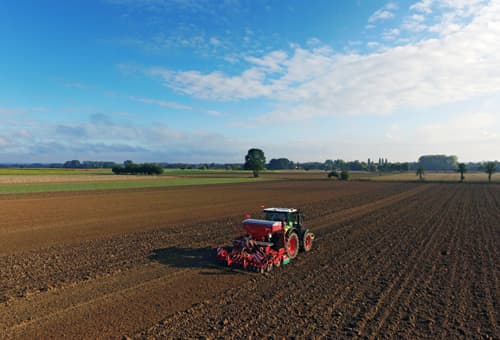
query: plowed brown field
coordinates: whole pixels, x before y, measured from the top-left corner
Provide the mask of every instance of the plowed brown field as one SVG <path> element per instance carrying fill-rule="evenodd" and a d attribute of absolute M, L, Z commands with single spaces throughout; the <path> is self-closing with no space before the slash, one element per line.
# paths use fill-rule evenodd
<path fill-rule="evenodd" d="M 500 206 L 500 187 L 496 185 L 432 184 L 305 181 L 281 182 L 135 190 L 115 192 L 29 195 L 0 197 L 0 334 L 0 338 L 106 338 L 126 335 L 139 338 L 172 337 L 261 337 L 265 336 L 334 337 L 357 336 L 372 338 L 388 337 L 419 338 L 499 338 Z M 219 267 L 213 259 L 215 245 L 230 241 L 231 228 L 247 212 L 257 213 L 260 204 L 303 207 L 309 227 L 318 235 L 313 251 L 300 256 L 289 265 L 263 275 Z"/>

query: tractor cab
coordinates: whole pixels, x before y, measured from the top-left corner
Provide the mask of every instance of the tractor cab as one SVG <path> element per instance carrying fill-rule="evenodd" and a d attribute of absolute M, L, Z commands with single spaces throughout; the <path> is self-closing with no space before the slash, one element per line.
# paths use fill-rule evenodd
<path fill-rule="evenodd" d="M 301 229 L 301 222 L 302 218 L 301 213 L 297 209 L 291 208 L 267 208 L 263 209 L 264 219 L 270 221 L 275 221 L 284 222 L 286 231 L 291 228 L 296 228 Z"/>

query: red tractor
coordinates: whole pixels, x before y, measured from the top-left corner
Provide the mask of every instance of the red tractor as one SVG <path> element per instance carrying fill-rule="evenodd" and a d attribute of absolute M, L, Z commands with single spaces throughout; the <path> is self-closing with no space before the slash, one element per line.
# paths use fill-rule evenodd
<path fill-rule="evenodd" d="M 228 266 L 239 266 L 260 272 L 271 271 L 274 267 L 278 267 L 282 264 L 288 264 L 290 260 L 295 258 L 300 250 L 307 252 L 311 250 L 315 235 L 302 225 L 302 215 L 299 210 L 291 208 L 267 208 L 263 210 L 265 220 L 248 218 L 242 221 L 242 228 L 235 230 L 236 235 L 231 248 L 219 247 L 217 250 L 217 258 Z"/>

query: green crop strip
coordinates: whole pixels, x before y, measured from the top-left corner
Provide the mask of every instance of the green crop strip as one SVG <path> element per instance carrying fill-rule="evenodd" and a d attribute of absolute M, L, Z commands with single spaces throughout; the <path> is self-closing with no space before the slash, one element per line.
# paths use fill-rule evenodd
<path fill-rule="evenodd" d="M 76 191 L 105 190 L 144 188 L 195 185 L 208 185 L 234 183 L 245 183 L 267 181 L 270 179 L 256 178 L 191 178 L 169 179 L 162 179 L 160 178 L 156 180 L 138 181 L 95 182 L 87 183 L 44 183 L 22 184 L 8 184 L 0 185 L 0 194 L 15 194 L 32 193 Z"/>

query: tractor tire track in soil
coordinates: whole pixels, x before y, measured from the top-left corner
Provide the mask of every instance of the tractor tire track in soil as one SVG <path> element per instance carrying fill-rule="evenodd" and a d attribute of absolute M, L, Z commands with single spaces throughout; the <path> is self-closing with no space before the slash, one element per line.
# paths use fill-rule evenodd
<path fill-rule="evenodd" d="M 199 189 L 207 195 L 206 207 L 193 215 L 191 209 L 177 208 L 176 213 L 187 218 L 155 212 L 158 206 L 144 206 L 130 215 L 127 227 L 118 227 L 111 216 L 101 215 L 112 230 L 98 237 L 85 235 L 78 241 L 64 233 L 63 239 L 23 245 L 23 251 L 7 253 L 0 257 L 0 338 L 96 338 L 119 337 L 126 334 L 138 338 L 220 336 L 232 337 L 265 336 L 400 338 L 500 338 L 498 325 L 499 311 L 498 284 L 500 237 L 500 191 L 498 187 L 478 184 L 350 183 L 325 190 L 326 181 L 260 183 L 247 199 L 241 197 L 250 186 L 240 185 L 226 186 L 215 194 L 226 194 L 233 199 L 226 207 L 220 198 L 211 199 L 211 188 Z M 230 241 L 232 226 L 240 223 L 242 213 L 253 212 L 261 204 L 303 207 L 308 226 L 316 233 L 317 239 L 312 251 L 301 255 L 290 264 L 263 275 L 224 268 L 214 262 L 214 246 Z M 150 223 L 134 227 L 134 216 L 151 216 Z M 83 203 L 95 196 L 78 194 L 76 200 Z M 172 217 L 167 224 L 157 222 L 167 216 Z M 61 216 L 78 216 L 77 213 L 62 212 Z M 160 196 L 171 191 L 151 190 Z M 130 191 L 135 200 L 141 192 Z M 98 224 L 99 216 L 93 216 L 93 224 Z M 49 216 L 48 220 L 55 222 L 58 216 Z M 204 200 L 198 197 L 196 205 Z"/>

